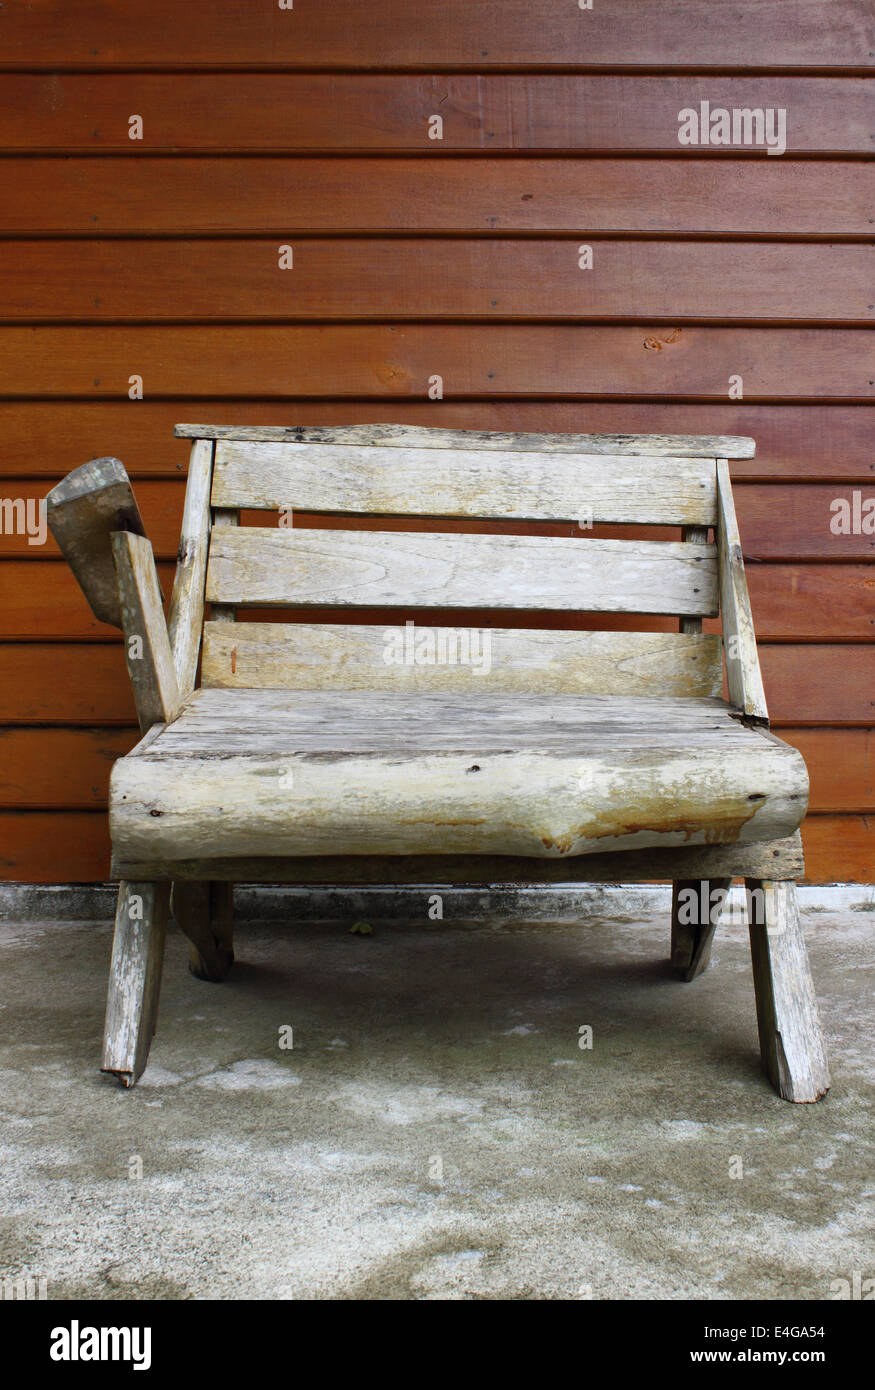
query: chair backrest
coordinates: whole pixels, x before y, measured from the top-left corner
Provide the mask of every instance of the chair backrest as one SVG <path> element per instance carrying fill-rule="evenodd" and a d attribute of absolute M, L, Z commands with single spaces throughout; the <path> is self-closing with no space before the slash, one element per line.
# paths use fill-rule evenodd
<path fill-rule="evenodd" d="M 753 440 L 728 438 L 507 435 L 383 426 L 328 429 L 258 430 L 181 426 L 176 431 L 199 440 L 203 467 L 189 485 L 205 508 L 204 478 L 209 471 L 211 523 L 203 596 L 213 611 L 203 630 L 202 685 L 215 687 L 476 690 L 488 672 L 490 690 L 703 696 L 721 693 L 721 639 L 701 633 L 701 621 L 719 612 L 718 555 L 708 531 L 717 525 L 717 460 L 753 454 Z M 239 621 L 239 614 L 252 610 L 296 610 L 291 621 Z M 477 609 L 506 612 L 507 626 L 477 624 Z M 373 609 L 403 610 L 402 622 L 374 621 Z M 496 523 L 525 523 L 542 534 L 510 534 Z M 604 536 L 604 526 L 636 528 L 632 537 Z M 675 621 L 675 630 L 653 631 L 652 616 Z M 329 621 L 301 621 L 320 610 L 331 610 Z M 657 539 L 640 537 L 645 527 L 660 528 Z"/>

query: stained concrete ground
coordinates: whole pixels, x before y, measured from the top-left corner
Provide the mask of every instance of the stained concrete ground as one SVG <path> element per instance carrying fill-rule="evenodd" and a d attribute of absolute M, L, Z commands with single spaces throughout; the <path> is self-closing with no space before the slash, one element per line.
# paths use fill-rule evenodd
<path fill-rule="evenodd" d="M 749 954 L 741 922 L 721 929 L 712 968 L 694 984 L 679 984 L 666 966 L 667 924 L 662 915 L 568 925 L 508 923 L 375 926 L 372 935 L 350 934 L 348 923 L 239 926 L 238 963 L 226 985 L 203 984 L 187 972 L 185 943 L 174 929 L 169 938 L 159 1027 L 147 1073 L 130 1093 L 97 1071 L 111 924 L 5 924 L 2 929 L 0 1274 L 48 1279 L 49 1298 L 560 1299 L 832 1299 L 832 1281 L 873 1276 L 871 1004 L 873 913 L 806 914 L 806 932 L 831 1053 L 834 1090 L 819 1105 L 791 1106 L 777 1099 L 759 1072 Z M 279 1046 L 283 1028 L 293 1028 L 292 1049 Z"/>

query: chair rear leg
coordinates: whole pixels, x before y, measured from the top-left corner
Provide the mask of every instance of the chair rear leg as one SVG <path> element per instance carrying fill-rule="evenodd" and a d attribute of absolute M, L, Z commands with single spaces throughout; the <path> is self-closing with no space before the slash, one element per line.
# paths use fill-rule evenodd
<path fill-rule="evenodd" d="M 219 982 L 225 979 L 234 960 L 233 939 L 233 884 L 221 881 L 179 881 L 174 881 L 170 908 L 180 929 L 190 942 L 189 968 L 194 975 L 205 980 Z"/>
<path fill-rule="evenodd" d="M 170 892 L 170 882 L 122 882 L 119 887 L 106 1013 L 102 1070 L 117 1076 L 126 1087 L 132 1087 L 144 1071 L 156 1024 Z"/>
<path fill-rule="evenodd" d="M 761 1055 L 764 1070 L 783 1099 L 794 1102 L 812 1102 L 821 1098 L 830 1087 L 828 1065 L 805 943 L 800 924 L 795 883 L 746 879 L 751 947 Z"/>
<path fill-rule="evenodd" d="M 692 981 L 705 970 L 709 962 L 713 939 L 731 879 L 725 878 L 712 880 L 682 880 L 673 882 L 671 937 L 671 964 L 685 981 Z"/>

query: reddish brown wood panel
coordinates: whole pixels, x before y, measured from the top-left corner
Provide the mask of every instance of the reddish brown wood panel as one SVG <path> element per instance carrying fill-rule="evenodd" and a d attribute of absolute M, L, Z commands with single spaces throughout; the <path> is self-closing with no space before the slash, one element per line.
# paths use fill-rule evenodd
<path fill-rule="evenodd" d="M 758 445 L 755 459 L 731 461 L 733 478 L 830 479 L 868 483 L 875 477 L 872 411 L 864 407 L 813 405 L 755 405 L 745 401 L 720 404 L 532 401 L 299 402 L 204 400 L 154 401 L 0 401 L 0 438 L 4 441 L 0 468 L 7 477 L 31 476 L 48 480 L 47 486 L 89 458 L 107 455 L 121 456 L 132 477 L 186 476 L 190 443 L 172 436 L 175 422 L 197 420 L 226 424 L 296 425 L 396 422 L 439 427 L 531 432 L 733 434 L 754 437 Z"/>
<path fill-rule="evenodd" d="M 21 727 L 0 729 L 0 807 L 79 809 L 106 807 L 112 761 L 128 752 L 141 737 L 135 728 L 92 728 L 70 729 Z M 810 812 L 854 811 L 867 814 L 875 810 L 875 731 L 863 729 L 789 729 L 781 729 L 781 738 L 798 748 L 805 758 L 811 782 Z"/>
<path fill-rule="evenodd" d="M 84 640 L 99 638 L 116 638 L 118 630 L 95 619 L 68 566 L 61 560 L 37 563 L 27 560 L 12 559 L 0 563 L 0 634 L 0 638 L 42 638 Z M 165 562 L 158 566 L 164 597 L 168 600 L 176 566 Z"/>
<path fill-rule="evenodd" d="M 612 0 L 591 10 L 547 0 L 413 7 L 408 0 L 334 0 L 331 5 L 215 0 L 206 8 L 159 0 L 133 7 L 110 0 L 7 0 L 0 8 L 0 190 L 0 439 L 0 719 L 4 749 L 1 822 L 10 876 L 46 882 L 104 877 L 110 860 L 102 802 L 110 758 L 136 735 L 119 634 L 95 622 L 51 541 L 28 533 L 26 504 L 87 458 L 114 453 L 129 466 L 169 591 L 189 444 L 171 437 L 176 420 L 268 425 L 397 422 L 512 431 L 743 434 L 757 439 L 758 457 L 731 465 L 771 715 L 810 760 L 813 796 L 804 836 L 812 879 L 871 879 L 875 584 L 869 507 L 875 485 L 870 423 L 875 384 L 870 324 L 875 163 L 871 162 L 871 1 L 669 0 Z M 771 158 L 763 145 L 679 144 L 679 113 L 700 105 L 786 112 L 786 154 Z M 447 621 L 505 622 L 504 615 L 464 613 Z M 278 246 L 293 246 L 294 270 L 278 269 Z M 580 268 L 578 246 L 592 246 L 593 269 Z M 581 616 L 581 625 L 610 626 L 610 616 Z M 142 139 L 130 139 L 131 116 L 142 118 Z M 565 626 L 568 615 L 545 614 L 544 625 Z M 358 619 L 398 620 L 383 610 Z"/>
<path fill-rule="evenodd" d="M 103 881 L 109 877 L 110 851 L 106 813 L 97 811 L 0 812 L 0 873 L 7 878 L 36 883 L 81 882 Z M 808 817 L 802 827 L 806 862 L 806 882 L 822 883 L 835 881 L 871 883 L 875 858 L 875 817 L 817 815 Z"/>
<path fill-rule="evenodd" d="M 875 729 L 805 728 L 781 727 L 779 737 L 798 749 L 806 761 L 811 785 L 809 813 L 840 813 L 844 812 L 871 813 L 875 810 Z"/>
<path fill-rule="evenodd" d="M 264 68 L 461 68 L 476 71 L 497 67 L 626 68 L 672 65 L 721 69 L 871 67 L 871 9 L 867 0 L 831 0 L 828 11 L 805 0 L 783 0 L 779 6 L 747 0 L 715 5 L 712 0 L 669 0 L 654 17 L 652 0 L 619 0 L 587 10 L 549 0 L 505 0 L 499 5 L 472 5 L 469 0 L 444 0 L 440 6 L 411 6 L 408 0 L 385 0 L 366 6 L 358 0 L 333 0 L 332 5 L 298 3 L 293 10 L 241 0 L 213 0 L 209 6 L 180 6 L 177 0 L 152 0 L 147 7 L 119 5 L 117 0 L 44 0 L 37 6 L 22 0 L 7 0 L 3 10 L 3 65 L 12 68 L 44 65 L 57 68 L 258 66 Z"/>
<path fill-rule="evenodd" d="M 654 159 L 420 158 L 157 158 L 141 155 L 134 160 L 112 156 L 74 159 L 22 158 L 6 163 L 11 197 L 0 201 L 0 232 L 78 234 L 270 234 L 280 238 L 309 233 L 547 233 L 679 235 L 704 234 L 793 237 L 872 236 L 871 210 L 875 199 L 875 164 L 850 161 Z"/>
<path fill-rule="evenodd" d="M 0 728 L 0 807 L 106 808 L 109 778 L 113 762 L 131 749 L 140 738 L 138 729 L 106 728 L 102 729 Z"/>
<path fill-rule="evenodd" d="M 55 724 L 63 726 L 120 724 L 133 725 L 136 715 L 121 642 L 104 643 L 46 642 L 0 643 L 0 723 Z"/>
<path fill-rule="evenodd" d="M 874 482 L 867 486 L 849 487 L 843 484 L 736 484 L 734 491 L 744 554 L 747 561 L 786 559 L 859 560 L 875 558 L 875 486 Z"/>
<path fill-rule="evenodd" d="M 357 397 L 428 398 L 429 389 L 450 396 L 637 396 L 727 401 L 735 378 L 741 378 L 745 399 L 875 401 L 870 339 L 857 329 L 696 327 L 571 325 L 342 324 L 338 325 L 228 326 L 7 327 L 0 329 L 0 387 L 5 398 L 61 396 L 122 399 L 141 386 L 144 396 L 186 397 L 223 395 L 244 398 Z"/>
<path fill-rule="evenodd" d="M 3 878 L 30 883 L 66 883 L 107 881 L 110 869 L 110 843 L 107 817 L 104 811 L 17 811 L 0 811 L 0 874 Z"/>
<path fill-rule="evenodd" d="M 806 869 L 805 881 L 813 883 L 848 882 L 872 883 L 875 872 L 875 817 L 847 815 L 838 816 L 817 815 L 807 818 L 803 825 L 802 832 Z"/>
<path fill-rule="evenodd" d="M 600 240 L 589 244 L 569 240 L 416 239 L 172 240 L 0 241 L 0 278 L 5 286 L 0 312 L 3 320 L 162 320 L 548 319 L 665 321 L 674 324 L 705 320 L 867 324 L 875 320 L 871 286 L 875 281 L 875 247 L 859 245 Z M 798 276 L 808 285 L 804 298 L 798 294 Z"/>
<path fill-rule="evenodd" d="M 761 641 L 773 638 L 791 639 L 830 638 L 837 640 L 872 640 L 875 636 L 875 575 L 870 564 L 851 565 L 795 564 L 750 564 L 746 569 L 756 628 Z"/>
<path fill-rule="evenodd" d="M 872 725 L 875 720 L 875 645 L 867 644 L 852 646 L 830 643 L 812 645 L 790 644 L 768 644 L 760 646 L 760 657 L 770 718 L 774 726 L 837 724 Z"/>
<path fill-rule="evenodd" d="M 0 92 L 0 150 L 110 151 L 136 157 L 155 151 L 427 151 L 433 155 L 462 151 L 590 151 L 687 155 L 766 152 L 764 127 L 760 145 L 743 145 L 743 127 L 736 146 L 680 144 L 679 112 L 708 102 L 710 109 L 785 110 L 787 154 L 871 154 L 871 98 L 864 78 L 546 76 L 536 83 L 524 76 L 358 74 L 339 78 L 332 74 L 92 74 L 8 74 Z M 142 138 L 130 139 L 130 115 L 142 118 Z M 430 119 L 441 118 L 440 136 Z"/>

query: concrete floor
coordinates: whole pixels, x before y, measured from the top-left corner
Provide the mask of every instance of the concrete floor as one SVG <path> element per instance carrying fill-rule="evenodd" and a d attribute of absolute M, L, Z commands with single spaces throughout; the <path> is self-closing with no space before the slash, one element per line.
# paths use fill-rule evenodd
<path fill-rule="evenodd" d="M 759 1073 L 746 933 L 738 922 L 721 929 L 710 972 L 690 986 L 675 981 L 666 965 L 668 923 L 660 914 L 625 922 L 597 919 L 580 926 L 436 924 L 350 935 L 347 923 L 240 926 L 237 964 L 226 985 L 205 985 L 187 973 L 185 943 L 174 929 L 169 939 L 159 1030 L 139 1088 L 127 1093 L 97 1071 L 110 924 L 5 924 L 2 929 L 0 1275 L 45 1277 L 50 1298 L 577 1299 L 830 1299 L 832 1280 L 875 1276 L 872 1210 L 871 912 L 806 915 L 806 930 L 832 1058 L 833 1091 L 819 1106 L 791 1106 L 777 1099 Z M 278 1046 L 283 1026 L 294 1028 L 292 1051 Z M 578 1047 L 583 1025 L 593 1029 L 592 1050 Z"/>

